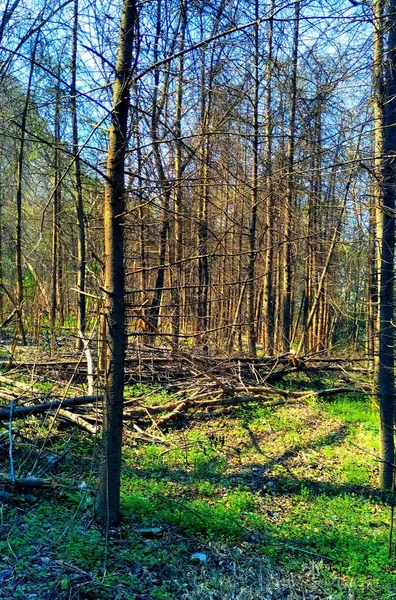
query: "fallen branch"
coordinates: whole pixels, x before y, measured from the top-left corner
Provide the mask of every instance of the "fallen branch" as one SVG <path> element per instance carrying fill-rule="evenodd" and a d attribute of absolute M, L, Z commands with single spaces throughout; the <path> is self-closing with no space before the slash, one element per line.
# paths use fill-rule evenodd
<path fill-rule="evenodd" d="M 15 308 L 12 312 L 0 325 L 0 329 L 2 329 L 6 327 L 11 323 L 13 319 L 17 314 L 17 309 Z"/>
<path fill-rule="evenodd" d="M 79 331 L 79 336 L 82 341 L 83 345 L 83 349 L 85 354 L 87 366 L 87 374 L 88 394 L 93 396 L 94 392 L 94 365 L 91 351 L 89 346 L 90 340 L 86 337 L 82 331 Z"/>
<path fill-rule="evenodd" d="M 184 401 L 179 403 L 177 407 L 171 412 L 156 421 L 156 426 L 160 427 L 164 427 L 170 422 L 177 419 L 181 416 L 185 416 L 186 411 L 191 403 Z"/>
<path fill-rule="evenodd" d="M 2 375 L 0 375 L 0 383 L 11 386 L 17 388 L 21 390 L 28 391 L 36 393 L 40 393 L 39 390 L 35 389 L 33 385 L 34 384 L 27 384 Z"/>
<path fill-rule="evenodd" d="M 62 400 L 58 400 L 50 401 L 45 403 L 13 408 L 13 418 L 22 418 L 29 415 L 34 414 L 42 413 L 52 409 L 77 406 L 95 403 L 103 400 L 103 396 L 88 396 L 69 398 Z M 10 407 L 0 407 L 0 421 L 8 420 L 10 415 Z"/>
<path fill-rule="evenodd" d="M 76 425 L 80 428 L 84 430 L 93 435 L 97 434 L 99 428 L 87 422 L 84 418 L 69 411 L 62 409 L 58 409 L 55 416 L 65 419 Z"/>
<path fill-rule="evenodd" d="M 11 403 L 10 407 L 9 422 L 9 450 L 10 472 L 10 479 L 13 484 L 15 481 L 15 471 L 14 467 L 13 448 L 13 439 L 12 424 L 14 405 L 14 399 Z"/>
<path fill-rule="evenodd" d="M 183 349 L 180 349 L 178 345 L 173 342 L 171 338 L 166 341 L 170 345 L 173 354 L 177 357 L 185 360 L 193 365 L 198 372 L 214 382 L 227 394 L 230 392 L 230 388 L 227 386 L 209 370 L 206 362 Z M 146 324 L 157 336 L 160 332 L 151 322 L 148 318 L 141 314 L 138 315 Z"/>
<path fill-rule="evenodd" d="M 8 390 L 7 391 L 1 390 L 0 391 L 0 399 L 11 403 L 13 401 L 18 397 L 21 395 L 19 394 L 15 394 L 15 393 Z"/>
<path fill-rule="evenodd" d="M 51 479 L 46 479 L 35 477 L 16 478 L 13 480 L 8 474 L 4 473 L 0 473 L 0 485 L 4 485 L 8 486 L 24 488 L 37 488 L 52 487 L 56 485 L 55 481 Z"/>

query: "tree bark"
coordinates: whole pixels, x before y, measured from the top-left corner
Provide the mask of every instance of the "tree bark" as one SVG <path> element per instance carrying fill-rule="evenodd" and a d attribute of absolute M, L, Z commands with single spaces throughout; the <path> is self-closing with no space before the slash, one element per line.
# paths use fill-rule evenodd
<path fill-rule="evenodd" d="M 291 342 L 292 308 L 292 260 L 291 243 L 292 215 L 295 183 L 293 170 L 294 170 L 295 137 L 296 123 L 297 78 L 298 50 L 299 36 L 300 4 L 299 0 L 297 0 L 295 7 L 295 19 L 292 60 L 291 89 L 289 124 L 289 138 L 287 152 L 287 188 L 285 218 L 285 242 L 283 250 L 283 296 L 282 301 L 283 307 L 283 335 L 282 344 L 283 350 L 289 351 Z"/>
<path fill-rule="evenodd" d="M 116 74 L 113 91 L 113 100 L 106 171 L 104 207 L 105 267 L 105 312 L 106 350 L 106 384 L 99 488 L 98 492 L 97 513 L 98 519 L 109 527 L 118 523 L 120 515 L 120 485 L 123 415 L 124 369 L 126 339 L 125 330 L 125 298 L 124 238 L 123 229 L 125 206 L 125 183 L 124 178 L 125 158 L 127 147 L 127 128 L 130 99 L 130 85 L 133 49 L 137 16 L 135 0 L 123 0 L 116 65 Z"/>
<path fill-rule="evenodd" d="M 175 133 L 176 138 L 175 143 L 175 211 L 174 223 L 175 243 L 175 257 L 176 265 L 174 270 L 173 295 L 174 312 L 172 321 L 173 337 L 174 344 L 178 344 L 180 332 L 182 307 L 181 298 L 181 293 L 183 273 L 182 261 L 183 255 L 183 200 L 182 177 L 183 172 L 182 159 L 182 116 L 183 94 L 184 60 L 184 56 L 182 53 L 179 58 L 176 98 Z M 180 5 L 180 19 L 179 52 L 183 52 L 185 44 L 185 39 L 187 20 L 187 4 L 186 0 L 181 0 Z"/>
<path fill-rule="evenodd" d="M 369 324 L 369 333 L 372 337 L 368 344 L 369 358 L 373 358 L 373 382 L 375 387 L 378 380 L 379 344 L 379 306 L 382 232 L 383 176 L 382 172 L 384 147 L 384 96 L 385 92 L 384 67 L 384 0 L 375 0 L 373 8 L 374 12 L 374 32 L 373 41 L 374 45 L 373 70 L 373 101 L 374 123 L 374 163 L 373 200 L 370 209 L 370 271 Z"/>
<path fill-rule="evenodd" d="M 273 43 L 273 16 L 275 8 L 275 0 L 271 0 L 270 11 L 270 16 L 268 24 L 267 58 L 266 75 L 266 82 L 265 131 L 266 189 L 267 196 L 266 201 L 266 225 L 267 231 L 266 235 L 265 264 L 263 306 L 263 344 L 264 350 L 269 356 L 273 354 L 274 348 L 274 300 L 273 277 L 273 261 L 274 251 L 273 247 L 274 235 L 274 208 L 273 203 L 274 199 L 272 175 L 272 115 L 271 111 L 272 103 L 272 65 Z"/>
<path fill-rule="evenodd" d="M 206 332 L 209 326 L 209 293 L 210 275 L 208 255 L 208 227 L 209 191 L 209 177 L 211 148 L 210 133 L 213 90 L 213 64 L 214 58 L 212 50 L 210 59 L 209 74 L 206 73 L 207 66 L 203 60 L 201 71 L 201 132 L 202 138 L 199 151 L 200 165 L 200 182 L 198 216 L 198 242 L 199 246 L 198 273 L 197 331 L 200 335 L 197 339 L 204 353 L 208 353 L 208 342 Z"/>
<path fill-rule="evenodd" d="M 15 257 L 16 271 L 16 297 L 18 321 L 22 339 L 22 343 L 26 346 L 26 338 L 23 320 L 23 307 L 24 295 L 23 284 L 22 261 L 22 197 L 23 175 L 23 166 L 25 158 L 24 153 L 25 148 L 26 128 L 31 92 L 37 46 L 38 42 L 38 36 L 37 34 L 34 44 L 32 52 L 28 82 L 27 88 L 21 121 L 21 136 L 18 156 L 17 171 L 17 182 L 16 205 L 17 212 L 16 229 L 16 253 Z"/>
<path fill-rule="evenodd" d="M 257 340 L 255 310 L 255 301 L 256 245 L 257 223 L 258 197 L 258 162 L 259 140 L 259 51 L 259 1 L 255 0 L 255 16 L 256 22 L 254 30 L 253 83 L 253 95 L 252 108 L 253 112 L 252 135 L 252 163 L 251 186 L 251 219 L 249 231 L 249 253 L 247 296 L 248 320 L 248 342 L 249 352 L 252 356 L 256 356 L 257 352 L 256 347 Z"/>
<path fill-rule="evenodd" d="M 170 209 L 172 184 L 168 181 L 159 145 L 161 139 L 161 135 L 159 129 L 161 114 L 167 101 L 169 70 L 169 65 L 166 65 L 166 75 L 161 96 L 159 96 L 160 80 L 160 68 L 154 69 L 154 84 L 150 133 L 152 141 L 152 145 L 155 164 L 158 175 L 159 184 L 162 194 L 162 220 L 159 239 L 159 264 L 155 284 L 155 289 L 148 312 L 152 333 L 158 329 L 165 281 L 165 266 L 169 233 Z M 156 31 L 154 45 L 154 65 L 159 61 L 159 51 L 162 32 L 162 0 L 157 0 Z M 153 334 L 152 341 L 156 340 Z"/>
<path fill-rule="evenodd" d="M 81 175 L 81 168 L 79 152 L 79 141 L 77 111 L 77 95 L 76 82 L 78 30 L 78 0 L 74 1 L 74 14 L 71 65 L 71 96 L 70 101 L 72 124 L 72 135 L 74 166 L 74 192 L 77 214 L 78 231 L 77 246 L 77 258 L 78 264 L 77 287 L 78 291 L 77 310 L 78 315 L 77 318 L 78 338 L 76 343 L 77 349 L 82 350 L 84 346 L 83 337 L 85 335 L 86 307 L 85 285 L 86 271 L 86 252 L 85 233 L 84 212 L 82 188 Z"/>
<path fill-rule="evenodd" d="M 51 354 L 54 354 L 56 347 L 56 322 L 58 302 L 57 286 L 59 271 L 58 272 L 59 255 L 59 231 L 60 225 L 59 221 L 60 205 L 60 186 L 61 182 L 60 173 L 60 151 L 59 147 L 60 141 L 60 100 L 61 94 L 59 81 L 56 86 L 55 97 L 54 134 L 54 189 L 53 198 L 52 221 L 51 276 L 51 292 L 50 315 L 50 332 Z"/>
<path fill-rule="evenodd" d="M 380 411 L 380 448 L 382 461 L 380 465 L 380 484 L 383 490 L 392 488 L 394 456 L 394 399 L 395 393 L 394 354 L 395 336 L 393 320 L 394 280 L 395 216 L 396 166 L 394 157 L 396 153 L 396 0 L 391 0 L 389 5 L 387 18 L 389 26 L 388 47 L 385 76 L 386 86 L 384 102 L 384 156 L 382 172 L 383 188 L 382 228 L 380 278 L 378 384 Z"/>

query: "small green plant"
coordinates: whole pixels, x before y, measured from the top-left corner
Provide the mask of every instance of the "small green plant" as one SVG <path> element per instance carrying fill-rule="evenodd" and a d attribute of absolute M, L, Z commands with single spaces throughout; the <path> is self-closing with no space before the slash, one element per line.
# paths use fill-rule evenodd
<path fill-rule="evenodd" d="M 167 390 L 162 388 L 158 386 L 149 386 L 141 383 L 137 383 L 132 385 L 127 385 L 124 390 L 125 398 L 136 398 L 147 397 L 147 402 L 151 405 L 159 405 L 163 404 L 167 402 L 169 398 L 169 394 Z"/>
<path fill-rule="evenodd" d="M 75 564 L 80 565 L 87 569 L 98 567 L 103 559 L 104 555 L 105 547 L 104 539 L 98 531 L 92 530 L 82 532 L 74 532 L 74 535 L 69 540 L 65 547 L 65 553 L 68 559 Z"/>
<path fill-rule="evenodd" d="M 39 390 L 43 392 L 48 392 L 52 391 L 53 387 L 54 387 L 54 383 L 50 381 L 46 380 L 41 380 L 43 381 L 39 381 L 35 382 L 34 387 Z"/>

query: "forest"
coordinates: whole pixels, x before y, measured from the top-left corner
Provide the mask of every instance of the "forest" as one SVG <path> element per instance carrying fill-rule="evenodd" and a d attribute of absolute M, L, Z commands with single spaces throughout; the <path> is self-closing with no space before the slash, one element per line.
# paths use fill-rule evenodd
<path fill-rule="evenodd" d="M 69 600 L 386 600 L 396 596 L 395 471 L 395 326 L 394 315 L 396 171 L 396 0 L 0 0 L 0 599 Z"/>

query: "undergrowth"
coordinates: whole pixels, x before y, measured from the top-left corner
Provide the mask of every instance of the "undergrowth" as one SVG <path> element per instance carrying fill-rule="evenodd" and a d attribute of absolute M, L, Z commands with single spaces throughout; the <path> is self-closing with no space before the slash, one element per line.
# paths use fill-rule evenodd
<path fill-rule="evenodd" d="M 74 431 L 64 460 L 59 466 L 56 496 L 43 491 L 33 504 L 21 496 L 1 506 L 0 577 L 4 591 L 0 597 L 23 598 L 28 587 L 40 598 L 232 599 L 277 598 L 393 599 L 396 582 L 394 561 L 388 559 L 389 505 L 377 488 L 378 414 L 368 398 L 343 396 L 331 401 L 310 400 L 266 409 L 258 404 L 235 408 L 230 415 L 215 418 L 208 416 L 164 435 L 164 442 L 141 443 L 123 448 L 122 503 L 122 525 L 107 536 L 96 524 L 94 513 L 98 443 Z M 139 386 L 126 389 L 129 398 L 147 396 L 147 404 L 165 403 L 168 395 L 162 390 Z M 60 452 L 67 435 L 59 430 L 51 448 Z M 193 558 L 198 551 L 205 559 Z"/>

